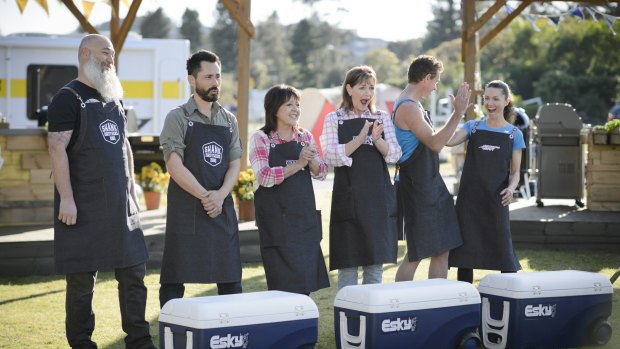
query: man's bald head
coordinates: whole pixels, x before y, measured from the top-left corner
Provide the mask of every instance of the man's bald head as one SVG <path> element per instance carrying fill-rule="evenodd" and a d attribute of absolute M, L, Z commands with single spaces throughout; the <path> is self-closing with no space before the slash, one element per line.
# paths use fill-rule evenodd
<path fill-rule="evenodd" d="M 98 34 L 88 34 L 81 40 L 79 48 L 79 60 L 82 61 L 82 54 L 84 51 L 84 49 L 88 49 L 89 51 L 96 50 L 100 50 L 107 47 L 113 51 L 113 46 L 110 40 L 105 36 Z"/>

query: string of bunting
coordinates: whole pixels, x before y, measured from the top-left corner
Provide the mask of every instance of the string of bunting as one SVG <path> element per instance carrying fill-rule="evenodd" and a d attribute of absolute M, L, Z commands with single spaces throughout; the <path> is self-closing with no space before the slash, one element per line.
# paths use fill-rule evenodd
<path fill-rule="evenodd" d="M 599 19 L 597 15 L 604 19 L 610 30 L 613 35 L 617 35 L 613 27 L 616 20 L 620 19 L 620 17 L 613 16 L 599 11 L 594 8 L 578 6 L 565 12 L 556 15 L 534 14 L 521 14 L 520 16 L 526 19 L 530 24 L 535 32 L 539 32 L 540 30 L 536 24 L 537 19 L 546 18 L 549 22 L 557 28 L 563 18 L 569 16 L 577 18 L 580 21 L 586 19 L 586 12 L 591 16 L 593 20 L 598 21 Z M 505 11 L 508 15 L 513 12 L 514 8 L 507 4 L 503 6 Z"/>

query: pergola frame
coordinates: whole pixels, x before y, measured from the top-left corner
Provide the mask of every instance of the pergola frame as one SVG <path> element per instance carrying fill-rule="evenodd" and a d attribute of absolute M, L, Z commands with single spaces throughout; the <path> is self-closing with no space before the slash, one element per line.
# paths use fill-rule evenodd
<path fill-rule="evenodd" d="M 482 93 L 481 81 L 478 52 L 489 43 L 528 6 L 534 2 L 552 2 L 547 0 L 523 0 L 516 9 L 515 9 L 480 40 L 478 35 L 480 30 L 507 2 L 506 0 L 498 0 L 490 7 L 476 20 L 475 0 L 462 0 L 462 47 L 461 58 L 465 65 L 464 79 L 471 86 L 476 93 L 472 93 L 472 102 L 476 103 L 477 96 Z M 614 3 L 620 3 L 620 0 L 583 0 L 579 3 L 595 4 Z M 467 111 L 466 119 L 471 120 L 476 118 L 472 108 Z M 573 2 L 571 1 L 562 1 L 565 2 Z"/>

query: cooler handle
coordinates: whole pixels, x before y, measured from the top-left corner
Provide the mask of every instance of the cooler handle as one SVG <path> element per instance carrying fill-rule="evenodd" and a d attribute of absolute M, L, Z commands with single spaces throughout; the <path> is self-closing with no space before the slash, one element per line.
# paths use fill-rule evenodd
<path fill-rule="evenodd" d="M 482 297 L 482 325 L 483 341 L 485 348 L 492 349 L 503 349 L 506 347 L 510 307 L 510 303 L 507 301 L 503 301 L 502 320 L 496 320 L 490 317 L 490 304 L 487 297 Z M 497 334 L 500 338 L 499 343 L 494 343 L 489 341 L 488 336 L 490 334 Z M 490 326 L 496 327 L 501 329 L 490 328 Z"/>
<path fill-rule="evenodd" d="M 348 333 L 347 320 L 345 313 L 341 311 L 340 314 L 340 339 L 341 349 L 365 349 L 366 320 L 366 318 L 364 315 L 360 315 L 360 327 L 358 336 L 353 336 Z"/>
<path fill-rule="evenodd" d="M 170 328 L 171 327 L 164 327 L 164 348 L 161 349 L 174 349 L 173 333 Z M 186 331 L 186 349 L 192 349 L 193 347 L 193 332 L 191 331 Z"/>
<path fill-rule="evenodd" d="M 174 348 L 173 339 L 173 334 L 170 328 L 171 327 L 164 327 L 164 348 L 161 349 L 172 349 Z"/>
<path fill-rule="evenodd" d="M 191 331 L 186 331 L 186 349 L 193 349 L 193 332 Z"/>

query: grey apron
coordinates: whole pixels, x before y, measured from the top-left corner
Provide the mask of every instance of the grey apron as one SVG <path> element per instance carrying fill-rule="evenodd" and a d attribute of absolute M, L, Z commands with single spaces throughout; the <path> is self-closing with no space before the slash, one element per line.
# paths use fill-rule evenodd
<path fill-rule="evenodd" d="M 397 262 L 397 240 L 396 201 L 394 188 L 383 155 L 373 146 L 371 137 L 367 137 L 367 141 L 352 154 L 353 163 L 351 167 L 346 166 L 336 167 L 333 187 L 330 222 L 330 270 Z M 375 119 L 356 118 L 338 121 L 338 136 L 340 144 L 345 144 L 359 134 L 366 120 L 374 122 Z"/>
<path fill-rule="evenodd" d="M 439 155 L 420 142 L 411 157 L 404 162 L 399 164 L 400 178 L 398 189 L 399 202 L 402 206 L 401 210 L 404 217 L 404 228 L 407 244 L 408 257 L 409 261 L 416 261 L 441 254 L 463 244 L 454 207 L 454 200 L 447 188 L 439 171 Z M 425 112 L 425 120 L 432 128 L 432 122 Z M 398 107 L 393 111 L 394 116 Z"/>
<path fill-rule="evenodd" d="M 259 231 L 261 253 L 269 290 L 276 290 L 307 294 L 322 288 L 329 287 L 329 281 L 320 243 L 322 236 L 322 225 L 320 211 L 316 211 L 315 198 L 309 168 L 302 170 L 284 180 L 281 184 L 270 187 L 259 187 L 255 194 L 256 220 Z M 281 144 L 270 143 L 269 167 L 284 166 L 297 160 L 303 145 L 295 140 Z"/>
<path fill-rule="evenodd" d="M 160 280 L 161 283 L 222 283 L 237 282 L 241 280 L 241 268 L 238 226 L 233 200 L 230 194 L 224 200 L 221 214 L 214 218 L 209 217 L 202 205 L 201 201 L 180 187 L 175 181 L 171 179 L 168 191 L 168 204 L 165 241 Z M 189 121 L 184 141 L 185 145 L 183 164 L 195 177 L 202 186 L 208 190 L 217 190 L 222 186 L 229 164 L 229 146 L 231 139 L 231 128 L 224 126 L 212 125 Z M 187 110 L 182 107 L 185 115 L 189 116 Z"/>
<path fill-rule="evenodd" d="M 127 151 L 125 143 L 125 116 L 121 105 L 117 102 L 103 103 L 98 101 L 85 103 L 76 91 L 68 87 L 62 87 L 73 93 L 80 102 L 80 126 L 75 144 L 67 150 L 70 172 L 70 179 L 77 211 L 77 221 L 75 225 L 69 226 L 58 220 L 60 197 L 55 187 L 54 200 L 54 244 L 56 271 L 61 274 L 107 270 L 132 266 L 145 262 L 148 258 L 148 254 L 139 220 L 137 206 L 130 194 L 131 178 L 127 162 Z"/>
<path fill-rule="evenodd" d="M 456 206 L 464 244 L 450 253 L 449 260 L 449 266 L 454 267 L 508 271 L 516 271 L 522 268 L 514 252 L 510 231 L 509 208 L 502 205 L 500 193 L 508 184 L 513 145 L 513 138 L 516 131 L 516 126 L 511 134 L 507 134 L 483 130 L 477 130 L 478 122 L 475 122 L 469 141 Z"/>

